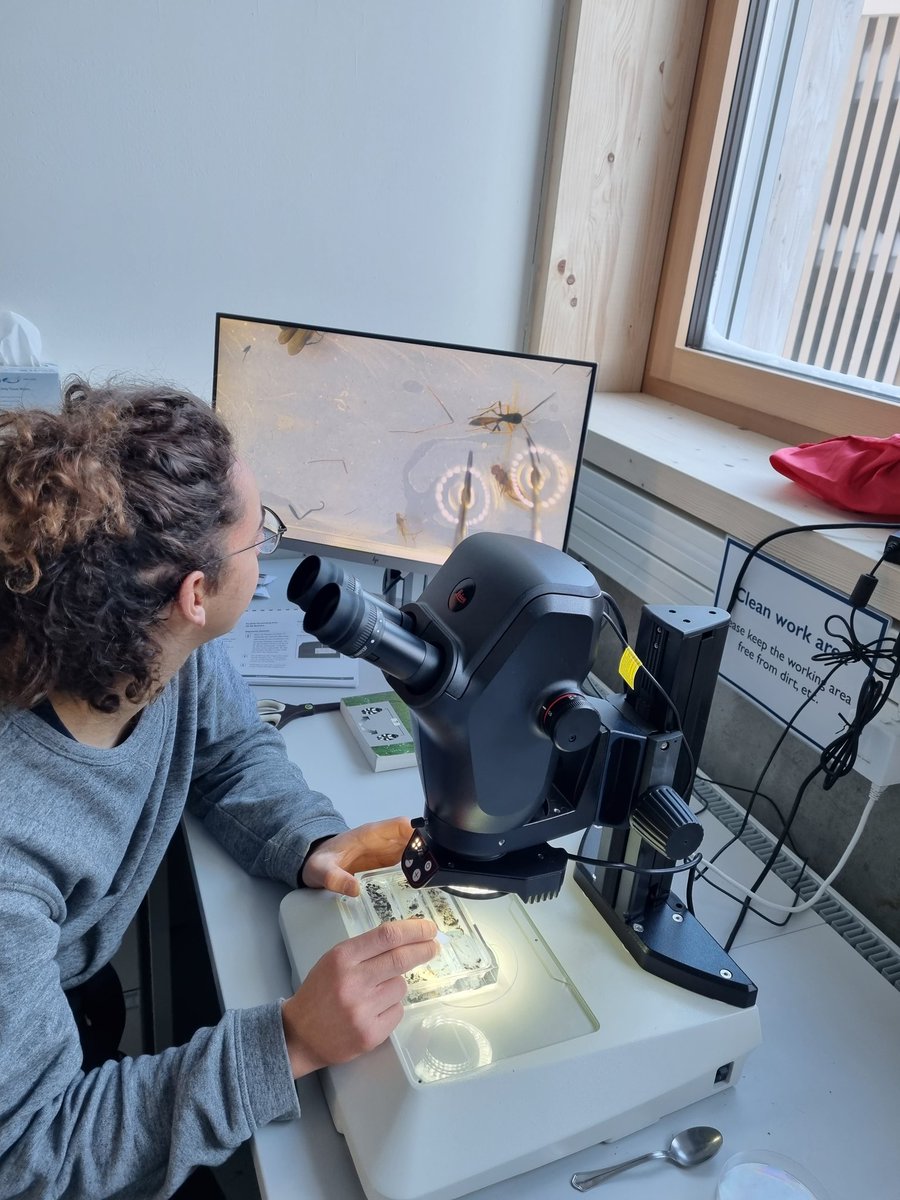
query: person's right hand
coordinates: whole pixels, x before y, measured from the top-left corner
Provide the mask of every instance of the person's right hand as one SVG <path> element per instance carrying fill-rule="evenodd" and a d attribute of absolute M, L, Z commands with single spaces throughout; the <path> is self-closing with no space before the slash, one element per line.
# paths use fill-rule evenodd
<path fill-rule="evenodd" d="M 342 942 L 323 955 L 291 998 L 282 1003 L 282 1018 L 290 1062 L 295 1079 L 324 1066 L 346 1062 L 380 1045 L 390 1034 L 402 1018 L 402 1001 L 408 988 L 402 975 L 430 960 L 440 950 L 434 939 L 438 930 L 430 920 L 417 918 L 385 923 L 372 930 Z"/>

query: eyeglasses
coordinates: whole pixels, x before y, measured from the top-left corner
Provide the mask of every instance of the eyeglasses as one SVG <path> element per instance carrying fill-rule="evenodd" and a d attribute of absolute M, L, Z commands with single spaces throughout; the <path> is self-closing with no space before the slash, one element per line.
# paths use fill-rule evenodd
<path fill-rule="evenodd" d="M 260 542 L 256 543 L 260 555 L 269 555 L 275 552 L 278 548 L 287 528 L 279 516 L 271 509 L 266 506 L 262 506 L 263 519 L 262 528 L 263 536 Z M 246 547 L 250 549 L 255 547 Z"/>
<path fill-rule="evenodd" d="M 263 504 L 262 511 L 261 539 L 250 545 L 224 555 L 208 560 L 200 564 L 200 568 L 250 550 L 257 549 L 260 556 L 272 554 L 277 550 L 287 527 L 278 515 L 271 509 Z"/>
<path fill-rule="evenodd" d="M 257 549 L 260 555 L 270 555 L 277 549 L 287 528 L 279 516 L 271 509 L 263 504 L 262 509 L 261 539 L 251 545 L 223 556 L 225 558 L 253 549 Z"/>

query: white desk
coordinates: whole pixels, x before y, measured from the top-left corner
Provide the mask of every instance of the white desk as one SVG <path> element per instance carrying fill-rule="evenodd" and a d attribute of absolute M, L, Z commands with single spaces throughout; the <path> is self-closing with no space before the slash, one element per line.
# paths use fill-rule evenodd
<path fill-rule="evenodd" d="M 475 1193 L 480 1200 L 536 1200 L 577 1195 L 567 1183 L 572 1171 L 599 1168 L 666 1144 L 671 1133 L 692 1124 L 716 1125 L 724 1134 L 725 1144 L 718 1157 L 687 1172 L 665 1163 L 648 1163 L 603 1184 L 603 1194 L 625 1200 L 664 1194 L 668 1200 L 712 1200 L 723 1162 L 737 1150 L 761 1148 L 786 1154 L 802 1162 L 829 1187 L 831 1200 L 894 1200 L 900 1193 L 900 1140 L 896 1115 L 900 1098 L 900 994 L 814 913 L 806 912 L 780 930 L 754 917 L 747 918 L 732 954 L 757 984 L 764 1043 L 750 1055 L 738 1084 L 615 1143 L 598 1146 Z M 290 994 L 289 966 L 278 928 L 278 908 L 285 886 L 247 877 L 193 818 L 186 818 L 186 831 L 214 970 L 224 1008 L 250 1006 Z M 267 1126 L 252 1141 L 261 1194 L 268 1200 L 365 1200 L 348 1153 L 333 1125 L 316 1076 L 299 1081 L 302 1120 Z M 413 768 L 375 774 L 368 768 L 338 712 L 297 720 L 284 730 L 288 749 L 301 765 L 311 785 L 328 793 L 351 825 L 402 813 L 413 817 L 423 810 L 418 774 Z M 698 917 L 716 937 L 723 940 L 738 910 L 735 904 L 698 881 L 694 898 Z M 727 851 L 719 865 L 736 877 L 755 875 L 760 863 L 740 844 Z M 727 838 L 721 824 L 705 814 L 707 856 Z M 765 894 L 789 903 L 789 891 L 773 878 Z M 303 700 L 335 699 L 333 692 L 304 692 Z M 375 673 L 371 690 L 384 689 L 383 678 Z M 289 690 L 264 692 L 296 699 Z"/>

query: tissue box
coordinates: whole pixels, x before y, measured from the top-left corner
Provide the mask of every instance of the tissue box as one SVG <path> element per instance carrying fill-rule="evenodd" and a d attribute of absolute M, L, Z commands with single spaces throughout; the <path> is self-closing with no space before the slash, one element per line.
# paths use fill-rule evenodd
<path fill-rule="evenodd" d="M 50 363 L 39 367 L 29 368 L 0 365 L 0 409 L 35 408 L 58 410 L 61 405 L 60 381 L 58 368 Z"/>

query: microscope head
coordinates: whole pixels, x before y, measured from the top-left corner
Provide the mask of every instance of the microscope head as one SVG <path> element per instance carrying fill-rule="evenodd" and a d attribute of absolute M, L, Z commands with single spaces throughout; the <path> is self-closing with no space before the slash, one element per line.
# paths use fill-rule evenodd
<path fill-rule="evenodd" d="M 425 814 L 402 865 L 412 883 L 438 878 L 440 884 L 512 891 L 529 898 L 557 893 L 565 861 L 544 844 L 547 834 L 539 819 L 547 810 L 560 757 L 595 744 L 600 730 L 599 715 L 581 695 L 581 685 L 592 664 L 605 611 L 601 589 L 591 573 L 564 553 L 525 538 L 483 532 L 464 539 L 430 581 L 418 601 L 407 607 L 420 637 L 440 649 L 444 668 L 438 684 L 419 696 L 401 684 L 394 687 L 415 713 L 418 757 L 426 803 Z"/>
<path fill-rule="evenodd" d="M 416 851 L 417 863 L 403 867 L 414 886 L 472 883 L 533 898 L 558 892 L 566 856 L 544 844 L 547 838 L 588 824 L 581 813 L 553 812 L 553 786 L 561 756 L 585 755 L 598 743 L 601 723 L 597 710 L 581 695 L 581 685 L 593 662 L 605 611 L 602 590 L 590 571 L 562 552 L 527 538 L 479 532 L 461 542 L 429 582 L 418 600 L 391 615 L 384 603 L 349 590 L 315 559 L 303 561 L 288 593 L 308 612 L 303 627 L 328 645 L 376 663 L 411 710 L 426 808 L 409 848 Z"/>

